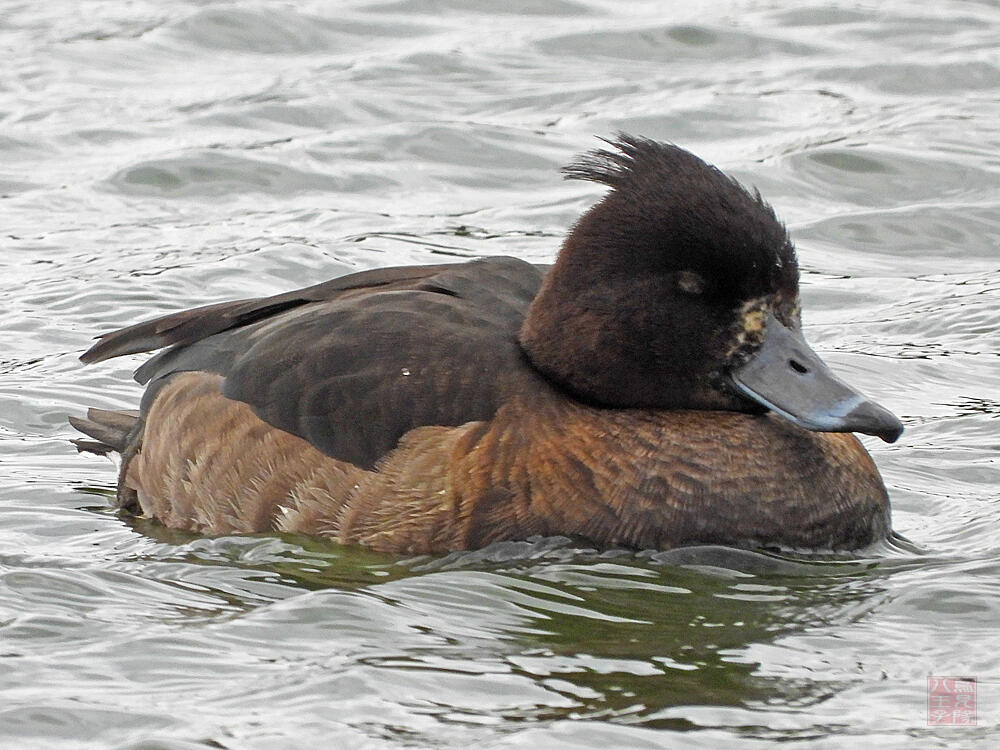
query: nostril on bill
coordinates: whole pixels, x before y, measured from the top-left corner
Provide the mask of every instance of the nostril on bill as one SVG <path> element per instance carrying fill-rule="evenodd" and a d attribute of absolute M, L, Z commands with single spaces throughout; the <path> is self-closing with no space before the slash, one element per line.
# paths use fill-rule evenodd
<path fill-rule="evenodd" d="M 809 372 L 809 369 L 804 365 L 795 360 L 789 360 L 789 364 L 792 369 L 801 374 L 805 374 Z"/>

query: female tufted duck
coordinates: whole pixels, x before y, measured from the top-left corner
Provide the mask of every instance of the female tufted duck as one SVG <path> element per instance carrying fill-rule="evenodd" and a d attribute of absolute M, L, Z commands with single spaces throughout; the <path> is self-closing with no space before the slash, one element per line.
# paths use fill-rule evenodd
<path fill-rule="evenodd" d="M 859 548 L 890 533 L 889 501 L 878 471 L 852 431 L 895 440 L 903 430 L 900 420 L 835 377 L 801 335 L 797 261 L 785 229 L 762 198 L 683 149 L 624 134 L 566 169 L 567 177 L 599 182 L 612 189 L 576 223 L 550 269 L 510 258 L 360 272 L 278 296 L 209 305 L 107 333 L 81 359 L 85 362 L 168 347 L 136 370 L 136 380 L 148 384 L 138 412 L 92 411 L 71 423 L 94 440 L 76 440 L 80 450 L 122 453 L 117 503 L 128 512 L 154 517 L 170 527 L 212 534 L 282 531 L 318 534 L 392 553 L 437 553 L 537 535 L 565 534 L 603 546 L 658 548 L 697 543 L 822 549 Z"/>

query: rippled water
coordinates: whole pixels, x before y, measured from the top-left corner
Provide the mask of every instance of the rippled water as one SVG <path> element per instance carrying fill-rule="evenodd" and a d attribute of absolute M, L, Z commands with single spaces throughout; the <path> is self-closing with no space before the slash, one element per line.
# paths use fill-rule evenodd
<path fill-rule="evenodd" d="M 1000 544 L 998 540 L 1000 372 L 1000 6 L 995 2 L 625 2 L 606 0 L 402 0 L 398 2 L 7 2 L 0 4 L 0 230 L 4 345 L 0 366 L 0 746 L 23 748 L 552 748 L 769 747 L 778 739 L 810 747 L 987 747 L 1000 743 Z M 895 528 L 913 544 L 886 545 L 859 558 L 797 561 L 714 549 L 642 554 L 582 551 L 556 538 L 438 559 L 398 560 L 303 538 L 195 538 L 120 519 L 107 510 L 115 468 L 71 449 L 66 416 L 90 406 L 128 408 L 138 397 L 128 360 L 82 369 L 76 358 L 98 332 L 194 304 L 284 290 L 364 267 L 500 254 L 548 261 L 569 224 L 600 193 L 594 186 L 560 181 L 558 166 L 618 129 L 678 142 L 760 188 L 790 225 L 803 265 L 807 334 L 839 371 L 904 417 L 908 431 L 897 445 L 868 442 L 891 490 Z M 978 727 L 927 726 L 927 675 L 978 678 Z"/>

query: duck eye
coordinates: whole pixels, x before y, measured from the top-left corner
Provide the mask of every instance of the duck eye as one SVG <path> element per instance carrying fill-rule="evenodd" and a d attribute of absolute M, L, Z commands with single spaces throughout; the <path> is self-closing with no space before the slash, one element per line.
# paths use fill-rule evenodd
<path fill-rule="evenodd" d="M 705 286 L 705 281 L 701 276 L 692 271 L 687 270 L 678 272 L 676 276 L 676 285 L 679 290 L 690 295 L 698 295 L 704 292 Z"/>

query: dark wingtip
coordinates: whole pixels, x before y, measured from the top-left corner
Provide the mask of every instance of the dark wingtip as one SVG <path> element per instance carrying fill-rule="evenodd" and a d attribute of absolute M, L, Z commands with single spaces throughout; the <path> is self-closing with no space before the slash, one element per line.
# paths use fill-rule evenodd
<path fill-rule="evenodd" d="M 142 353 L 160 348 L 171 343 L 155 328 L 161 319 L 156 319 L 118 330 L 97 337 L 97 342 L 79 357 L 80 361 L 85 364 L 91 364 L 124 355 Z"/>
<path fill-rule="evenodd" d="M 100 339 L 103 337 L 99 337 L 98 343 L 92 345 L 89 349 L 79 356 L 80 361 L 85 364 L 91 364 L 100 360 L 101 358 L 99 352 L 101 345 Z"/>

